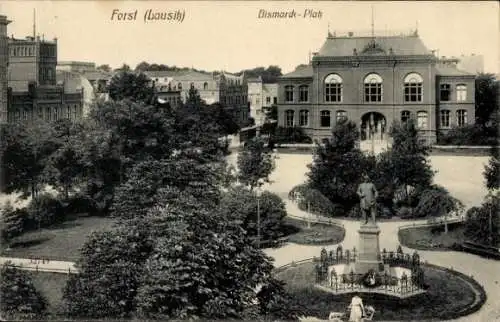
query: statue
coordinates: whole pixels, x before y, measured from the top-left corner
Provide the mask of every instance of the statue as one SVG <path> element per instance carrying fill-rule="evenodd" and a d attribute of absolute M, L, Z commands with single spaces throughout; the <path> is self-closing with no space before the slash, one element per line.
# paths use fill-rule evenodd
<path fill-rule="evenodd" d="M 376 221 L 376 200 L 378 196 L 378 193 L 373 183 L 369 182 L 369 179 L 367 175 L 363 175 L 363 182 L 359 185 L 357 193 L 360 198 L 360 206 L 362 213 L 362 218 L 364 219 L 364 223 L 367 224 L 368 222 L 368 212 L 370 212 L 372 219 L 372 221 L 375 225 Z"/>

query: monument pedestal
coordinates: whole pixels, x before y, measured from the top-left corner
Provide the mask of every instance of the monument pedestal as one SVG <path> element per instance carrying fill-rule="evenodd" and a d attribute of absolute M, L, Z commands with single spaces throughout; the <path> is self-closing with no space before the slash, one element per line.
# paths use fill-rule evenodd
<path fill-rule="evenodd" d="M 384 267 L 380 252 L 380 245 L 379 240 L 380 228 L 374 223 L 369 223 L 367 224 L 362 224 L 358 231 L 359 235 L 359 251 L 357 259 L 354 266 L 354 272 L 357 274 L 365 274 L 372 270 L 376 272 L 384 272 Z"/>

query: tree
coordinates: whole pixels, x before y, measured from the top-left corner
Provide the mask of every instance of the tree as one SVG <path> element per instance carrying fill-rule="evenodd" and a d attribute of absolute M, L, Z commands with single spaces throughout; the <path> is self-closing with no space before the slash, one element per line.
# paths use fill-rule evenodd
<path fill-rule="evenodd" d="M 475 242 L 486 245 L 495 246 L 500 244 L 500 195 L 499 193 L 489 196 L 480 207 L 472 207 L 467 211 L 466 216 L 465 229 L 466 227 L 465 235 Z"/>
<path fill-rule="evenodd" d="M 487 127 L 491 129 L 494 137 L 497 132 L 498 116 L 498 103 L 497 101 L 498 85 L 493 74 L 480 74 L 476 77 L 475 86 L 475 94 L 476 110 L 475 108 L 476 121 L 479 125 Z"/>
<path fill-rule="evenodd" d="M 149 78 L 144 73 L 136 73 L 125 70 L 121 70 L 112 77 L 108 86 L 110 98 L 116 101 L 127 99 L 137 102 L 143 102 L 150 103 L 154 93 L 154 89 L 150 82 Z"/>
<path fill-rule="evenodd" d="M 122 66 L 114 70 L 117 72 L 130 72 L 131 70 L 130 66 L 124 63 Z"/>
<path fill-rule="evenodd" d="M 11 262 L 6 262 L 1 269 L 1 275 L 0 291 L 2 295 L 2 299 L 0 302 L 0 310 L 4 318 L 15 320 L 20 320 L 41 319 L 45 315 L 47 306 L 47 301 L 41 293 L 34 286 L 32 278 L 25 272 L 14 267 Z"/>
<path fill-rule="evenodd" d="M 333 130 L 331 139 L 326 141 L 322 144 L 317 144 L 314 153 L 313 163 L 309 165 L 308 180 L 309 187 L 318 191 L 329 199 L 338 210 L 338 215 L 346 214 L 352 207 L 358 203 L 357 189 L 363 174 L 367 174 L 369 170 L 375 168 L 375 163 L 373 159 L 364 155 L 357 147 L 357 142 L 359 137 L 359 133 L 356 128 L 356 124 L 350 121 L 343 121 L 336 124 Z"/>
<path fill-rule="evenodd" d="M 259 186 L 259 180 L 263 180 L 265 182 L 270 182 L 269 176 L 275 168 L 274 158 L 271 150 L 265 147 L 265 142 L 259 138 L 254 138 L 253 140 L 249 141 L 242 151 L 238 154 L 238 158 L 237 162 L 239 171 L 238 178 L 240 182 L 250 187 L 250 191 Z"/>
<path fill-rule="evenodd" d="M 230 135 L 235 134 L 239 131 L 240 127 L 237 121 L 232 114 L 227 111 L 223 106 L 218 103 L 215 103 L 210 106 L 212 108 L 213 116 L 217 123 L 220 127 L 224 135 Z"/>
<path fill-rule="evenodd" d="M 135 71 L 138 72 L 144 72 L 150 70 L 151 65 L 148 63 L 144 61 L 140 63 L 135 67 Z M 154 65 L 158 66 L 155 64 L 154 64 Z"/>
<path fill-rule="evenodd" d="M 95 69 L 106 72 L 111 72 L 112 69 L 111 68 L 108 64 L 103 64 L 99 66 Z"/>
<path fill-rule="evenodd" d="M 432 182 L 434 173 L 428 161 L 429 148 L 422 143 L 419 137 L 418 130 L 414 122 L 411 120 L 404 124 L 395 124 L 391 130 L 391 134 L 393 141 L 391 150 L 391 154 L 393 174 L 394 181 L 396 185 L 405 187 L 406 191 L 411 187 L 421 188 L 422 190 L 430 186 Z"/>
<path fill-rule="evenodd" d="M 139 316 L 147 318 L 164 319 L 183 319 L 198 318 L 207 319 L 256 318 L 259 309 L 251 303 L 257 299 L 255 288 L 260 284 L 266 284 L 271 275 L 272 267 L 270 259 L 259 250 L 254 248 L 239 225 L 202 207 L 185 211 L 180 207 L 168 207 L 159 214 L 170 223 L 159 238 L 155 253 L 147 262 L 143 280 L 137 296 Z"/>
<path fill-rule="evenodd" d="M 138 226 L 122 226 L 108 231 L 94 232 L 88 238 L 81 251 L 81 256 L 77 264 L 80 272 L 71 275 L 63 292 L 63 299 L 67 313 L 72 317 L 95 318 L 124 318 L 129 316 L 134 312 L 136 305 L 135 298 L 139 284 L 140 277 L 143 273 L 144 262 L 152 252 L 153 242 L 150 238 L 148 230 Z"/>
<path fill-rule="evenodd" d="M 1 237 L 3 241 L 7 243 L 13 238 L 19 235 L 23 232 L 23 222 L 24 224 L 23 212 L 15 210 L 9 201 L 0 209 L 1 223 Z"/>
<path fill-rule="evenodd" d="M 485 165 L 485 169 L 483 173 L 486 182 L 486 186 L 488 190 L 495 190 L 500 188 L 500 162 L 499 155 L 498 146 L 494 146 L 491 152 L 491 156 L 487 165 Z"/>
<path fill-rule="evenodd" d="M 259 202 L 260 220 L 260 232 L 263 240 L 274 240 L 282 236 L 283 220 L 287 214 L 284 203 L 279 196 L 273 193 L 266 191 L 259 197 L 254 193 L 243 187 L 234 187 L 224 194 L 220 203 L 220 211 L 223 216 L 240 222 L 242 227 L 249 236 L 257 236 L 257 198 L 260 198 Z"/>

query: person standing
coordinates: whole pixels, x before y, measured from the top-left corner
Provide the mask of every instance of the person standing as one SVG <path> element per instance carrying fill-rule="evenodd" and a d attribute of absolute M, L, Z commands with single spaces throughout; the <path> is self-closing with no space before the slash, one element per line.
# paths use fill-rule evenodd
<path fill-rule="evenodd" d="M 362 300 L 359 296 L 354 296 L 351 301 L 350 308 L 350 313 L 349 322 L 362 322 L 363 317 L 365 316 L 365 312 Z"/>

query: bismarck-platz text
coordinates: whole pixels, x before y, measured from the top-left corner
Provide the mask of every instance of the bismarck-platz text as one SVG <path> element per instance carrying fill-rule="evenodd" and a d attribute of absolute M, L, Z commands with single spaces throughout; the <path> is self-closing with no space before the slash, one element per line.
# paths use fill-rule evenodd
<path fill-rule="evenodd" d="M 295 9 L 291 10 L 281 11 L 269 11 L 264 9 L 260 9 L 258 13 L 258 19 L 294 19 L 298 18 L 309 19 L 321 19 L 323 14 L 321 10 L 307 9 L 303 11 L 296 11 Z"/>
<path fill-rule="evenodd" d="M 185 10 L 176 10 L 164 11 L 151 9 L 147 9 L 142 16 L 144 22 L 164 21 L 175 22 L 183 22 L 185 15 Z M 131 21 L 136 21 L 138 17 L 138 10 L 122 11 L 118 9 L 114 9 L 111 14 L 111 21 L 120 21 L 124 22 Z"/>

